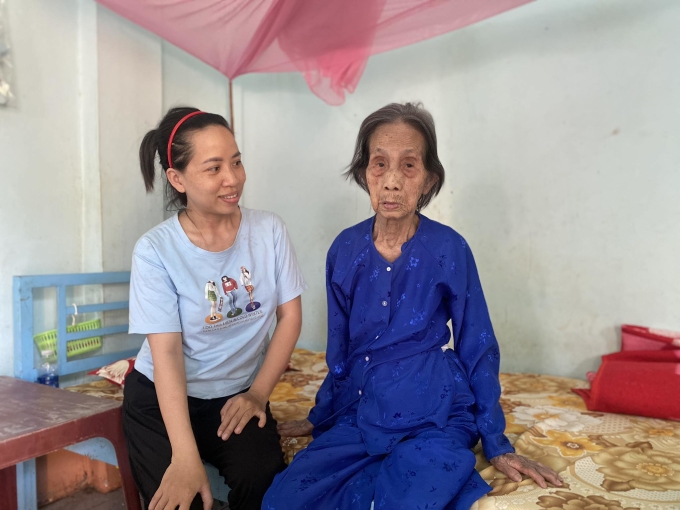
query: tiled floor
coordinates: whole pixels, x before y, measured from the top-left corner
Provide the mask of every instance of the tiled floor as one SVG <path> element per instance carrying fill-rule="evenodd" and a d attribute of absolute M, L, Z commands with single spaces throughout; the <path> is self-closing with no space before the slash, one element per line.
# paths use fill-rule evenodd
<path fill-rule="evenodd" d="M 39 510 L 125 510 L 124 498 L 121 489 L 107 494 L 103 494 L 93 491 L 82 491 L 71 497 L 63 499 L 43 507 Z M 216 501 L 213 506 L 213 510 L 228 510 L 228 505 Z"/>
<path fill-rule="evenodd" d="M 118 490 L 107 494 L 102 494 L 95 491 L 82 491 L 70 497 L 62 499 L 46 506 L 40 508 L 43 510 L 122 510 L 126 508 L 122 491 Z"/>

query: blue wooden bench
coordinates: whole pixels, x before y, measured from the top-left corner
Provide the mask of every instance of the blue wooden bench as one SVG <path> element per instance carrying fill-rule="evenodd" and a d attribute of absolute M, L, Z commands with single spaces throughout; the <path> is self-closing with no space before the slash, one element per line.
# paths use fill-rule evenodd
<path fill-rule="evenodd" d="M 107 302 L 104 297 L 107 286 L 129 284 L 131 272 L 105 272 L 99 273 L 60 274 L 27 276 L 15 276 L 13 286 L 14 314 L 14 376 L 27 381 L 35 382 L 38 376 L 37 359 L 34 335 L 35 289 L 56 288 L 57 350 L 58 376 L 69 376 L 62 386 L 80 382 L 77 376 L 124 358 L 135 356 L 144 337 L 140 335 L 134 348 L 110 351 L 106 336 L 126 334 L 128 330 L 127 319 L 122 323 L 93 330 L 69 333 L 67 329 L 68 316 L 74 314 L 89 314 L 110 312 L 127 309 L 129 305 L 127 300 Z M 19 510 L 37 510 L 35 459 L 16 465 L 18 505 Z M 67 447 L 72 451 L 117 466 L 115 453 L 110 442 L 101 438 L 95 438 Z M 103 337 L 103 346 L 99 351 L 89 354 L 84 354 L 72 360 L 67 359 L 67 342 L 91 337 Z M 214 498 L 227 502 L 228 488 L 215 467 L 206 464 Z M 77 304 L 75 297 L 67 298 L 68 291 L 79 287 L 84 297 L 79 299 L 82 304 Z"/>

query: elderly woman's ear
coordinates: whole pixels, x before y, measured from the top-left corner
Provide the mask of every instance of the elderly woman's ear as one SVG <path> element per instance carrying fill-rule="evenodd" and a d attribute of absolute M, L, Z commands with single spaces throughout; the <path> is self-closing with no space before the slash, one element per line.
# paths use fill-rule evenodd
<path fill-rule="evenodd" d="M 439 181 L 439 177 L 435 174 L 431 172 L 428 172 L 428 176 L 424 192 L 422 197 L 424 198 L 428 196 L 431 192 L 433 188 L 437 185 Z"/>
<path fill-rule="evenodd" d="M 434 173 L 428 171 L 428 176 L 424 188 L 423 192 L 420 197 L 417 204 L 417 212 L 421 211 L 430 201 L 432 197 L 431 193 L 433 189 L 437 185 L 439 181 L 439 177 Z"/>

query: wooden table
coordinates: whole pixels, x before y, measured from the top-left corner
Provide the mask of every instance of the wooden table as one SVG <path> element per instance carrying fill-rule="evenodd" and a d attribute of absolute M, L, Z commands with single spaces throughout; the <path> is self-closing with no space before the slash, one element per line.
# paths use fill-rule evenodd
<path fill-rule="evenodd" d="M 0 510 L 17 510 L 16 464 L 95 437 L 105 438 L 113 444 L 119 466 L 127 508 L 131 510 L 141 510 L 140 500 L 131 473 L 121 423 L 122 413 L 121 402 L 106 400 L 62 390 L 9 377 L 0 377 Z"/>

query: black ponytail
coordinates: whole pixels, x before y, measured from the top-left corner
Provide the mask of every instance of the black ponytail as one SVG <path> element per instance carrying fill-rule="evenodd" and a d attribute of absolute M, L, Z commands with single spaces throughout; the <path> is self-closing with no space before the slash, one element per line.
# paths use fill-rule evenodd
<path fill-rule="evenodd" d="M 187 115 L 198 110 L 190 107 L 178 107 L 170 110 L 160 122 L 157 128 L 148 132 L 143 138 L 139 151 L 140 165 L 146 191 L 151 192 L 154 188 L 156 155 L 164 174 L 169 169 L 167 150 L 169 138 L 173 130 L 179 121 Z M 193 156 L 189 134 L 212 125 L 222 126 L 231 131 L 229 124 L 222 116 L 210 113 L 203 113 L 189 118 L 181 124 L 174 137 L 171 149 L 171 156 L 174 169 L 182 173 Z M 186 193 L 179 193 L 165 178 L 165 190 L 168 210 L 186 207 L 187 203 Z"/>
<path fill-rule="evenodd" d="M 145 186 L 147 193 L 151 192 L 154 188 L 155 172 L 155 158 L 157 150 L 157 145 L 156 138 L 157 130 L 154 129 L 148 132 L 144 137 L 140 146 L 139 152 L 140 166 Z"/>

